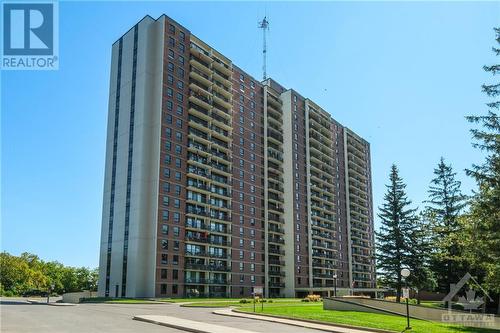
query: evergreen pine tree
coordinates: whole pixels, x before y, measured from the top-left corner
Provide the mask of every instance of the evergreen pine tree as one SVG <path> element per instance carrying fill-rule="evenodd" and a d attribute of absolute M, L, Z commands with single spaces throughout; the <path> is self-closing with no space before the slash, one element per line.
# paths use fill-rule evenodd
<path fill-rule="evenodd" d="M 429 216 L 431 221 L 433 250 L 432 254 L 431 266 L 437 280 L 439 290 L 445 293 L 449 291 L 450 284 L 455 283 L 460 280 L 464 273 L 462 254 L 457 239 L 460 229 L 458 218 L 466 203 L 466 197 L 462 194 L 460 189 L 461 183 L 455 179 L 456 174 L 450 165 L 446 165 L 442 157 L 437 167 L 434 171 L 435 177 L 431 182 L 429 190 L 429 197 L 427 209 L 427 216 Z"/>
<path fill-rule="evenodd" d="M 407 197 L 405 190 L 406 186 L 400 177 L 396 165 L 392 165 L 390 175 L 390 182 L 387 186 L 387 191 L 384 197 L 384 202 L 378 215 L 381 220 L 381 226 L 379 230 L 376 234 L 377 238 L 377 263 L 380 270 L 378 273 L 386 285 L 396 288 L 397 292 L 396 301 L 399 302 L 401 297 L 401 289 L 403 285 L 402 277 L 400 273 L 402 268 L 408 267 L 410 270 L 414 269 L 415 260 L 414 251 L 412 250 L 413 242 L 412 238 L 415 234 L 416 209 L 409 208 L 411 202 Z"/>
<path fill-rule="evenodd" d="M 483 84 L 482 89 L 487 96 L 496 100 L 487 103 L 488 111 L 486 115 L 466 117 L 470 122 L 480 126 L 471 130 L 472 136 L 474 141 L 473 146 L 483 151 L 487 155 L 485 161 L 480 165 L 474 165 L 470 170 L 466 170 L 467 174 L 473 177 L 477 182 L 479 189 L 472 199 L 470 212 L 464 218 L 464 233 L 463 237 L 467 251 L 466 255 L 469 262 L 476 271 L 484 272 L 481 281 L 488 290 L 498 296 L 498 311 L 500 315 L 500 118 L 499 114 L 500 106 L 500 86 L 498 82 L 490 84 Z M 484 70 L 495 75 L 500 74 L 500 64 L 484 66 Z M 500 45 L 500 28 L 495 28 L 496 42 Z M 496 55 L 500 55 L 500 47 L 492 49 Z"/>

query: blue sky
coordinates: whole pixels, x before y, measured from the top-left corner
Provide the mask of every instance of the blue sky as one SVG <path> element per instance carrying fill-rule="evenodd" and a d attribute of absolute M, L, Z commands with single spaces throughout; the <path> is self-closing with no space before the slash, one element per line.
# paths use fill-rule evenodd
<path fill-rule="evenodd" d="M 198 2 L 117 2 L 60 2 L 60 70 L 51 72 L 35 71 L 1 72 L 2 225 L 1 248 L 14 254 L 29 251 L 49 260 L 58 260 L 69 265 L 97 267 L 98 263 L 111 44 L 146 14 L 156 17 L 164 13 L 175 19 L 257 78 L 261 78 L 261 32 L 255 27 L 266 12 L 270 20 L 268 74 L 286 87 L 292 87 L 328 110 L 333 117 L 371 142 L 374 198 L 375 207 L 380 206 L 391 163 L 396 162 L 407 185 L 409 195 L 416 205 L 422 206 L 434 167 L 442 155 L 453 164 L 467 194 L 475 187 L 462 171 L 483 157 L 472 148 L 465 115 L 485 111 L 485 99 L 479 85 L 492 79 L 482 71 L 482 66 L 495 60 L 491 51 L 494 41 L 493 27 L 500 24 L 500 2 L 414 2 L 410 3 L 388 2 L 252 3 Z"/>

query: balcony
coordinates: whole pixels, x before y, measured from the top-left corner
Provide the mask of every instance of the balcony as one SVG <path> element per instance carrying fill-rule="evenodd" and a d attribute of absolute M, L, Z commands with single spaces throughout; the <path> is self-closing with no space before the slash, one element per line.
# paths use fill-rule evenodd
<path fill-rule="evenodd" d="M 186 270 L 210 271 L 216 271 L 227 272 L 231 271 L 231 268 L 227 266 L 223 265 L 211 265 L 192 263 L 186 262 L 185 266 Z"/>
<path fill-rule="evenodd" d="M 283 238 L 275 237 L 269 237 L 268 240 L 271 243 L 281 244 L 285 244 L 285 242 Z"/>

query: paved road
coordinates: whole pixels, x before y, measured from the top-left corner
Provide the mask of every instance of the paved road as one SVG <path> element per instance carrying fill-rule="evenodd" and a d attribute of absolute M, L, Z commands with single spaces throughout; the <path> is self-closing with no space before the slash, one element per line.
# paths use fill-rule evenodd
<path fill-rule="evenodd" d="M 32 332 L 49 333 L 69 332 L 74 333 L 107 332 L 149 332 L 178 333 L 182 331 L 152 324 L 132 320 L 133 315 L 166 315 L 230 327 L 236 327 L 240 329 L 264 333 L 320 333 L 321 331 L 307 329 L 286 325 L 241 318 L 221 316 L 212 314 L 213 309 L 205 308 L 189 308 L 167 303 L 163 304 L 80 304 L 76 306 L 53 306 L 28 304 L 24 299 L 2 299 L 0 307 L 1 324 L 1 332 L 24 333 Z"/>

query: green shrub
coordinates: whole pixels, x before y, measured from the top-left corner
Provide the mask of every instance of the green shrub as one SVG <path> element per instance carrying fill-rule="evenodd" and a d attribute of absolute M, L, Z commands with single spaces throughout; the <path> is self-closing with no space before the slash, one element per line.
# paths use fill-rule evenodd
<path fill-rule="evenodd" d="M 242 299 L 238 302 L 242 304 L 250 303 L 251 301 L 246 299 Z"/>
<path fill-rule="evenodd" d="M 269 298 L 268 303 L 273 303 L 273 301 L 274 300 L 270 299 Z"/>

